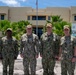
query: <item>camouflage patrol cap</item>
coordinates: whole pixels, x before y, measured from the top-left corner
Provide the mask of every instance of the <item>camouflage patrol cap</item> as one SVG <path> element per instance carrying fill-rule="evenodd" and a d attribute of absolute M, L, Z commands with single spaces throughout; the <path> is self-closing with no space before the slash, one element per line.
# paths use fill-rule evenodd
<path fill-rule="evenodd" d="M 52 25 L 53 24 L 49 23 L 45 26 L 48 27 L 52 27 Z"/>
<path fill-rule="evenodd" d="M 27 25 L 26 28 L 32 28 L 32 25 Z"/>
<path fill-rule="evenodd" d="M 11 28 L 7 28 L 6 32 L 9 31 L 13 32 L 12 31 L 12 29 Z"/>
<path fill-rule="evenodd" d="M 69 25 L 65 25 L 64 28 L 64 29 L 68 29 L 69 31 Z"/>

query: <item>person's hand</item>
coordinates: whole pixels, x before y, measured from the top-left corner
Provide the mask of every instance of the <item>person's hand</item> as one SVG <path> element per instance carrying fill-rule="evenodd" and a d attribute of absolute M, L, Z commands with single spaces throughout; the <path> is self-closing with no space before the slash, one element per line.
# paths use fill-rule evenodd
<path fill-rule="evenodd" d="M 37 58 L 40 56 L 36 55 L 36 59 Z"/>
<path fill-rule="evenodd" d="M 21 58 L 23 58 L 23 54 L 20 54 Z"/>
<path fill-rule="evenodd" d="M 58 56 L 56 54 L 55 58 L 58 59 Z"/>
<path fill-rule="evenodd" d="M 58 61 L 61 61 L 61 57 L 58 57 Z"/>
<path fill-rule="evenodd" d="M 76 58 L 73 57 L 72 60 L 72 62 L 76 62 Z"/>
<path fill-rule="evenodd" d="M 42 54 L 40 54 L 40 57 L 42 57 Z"/>

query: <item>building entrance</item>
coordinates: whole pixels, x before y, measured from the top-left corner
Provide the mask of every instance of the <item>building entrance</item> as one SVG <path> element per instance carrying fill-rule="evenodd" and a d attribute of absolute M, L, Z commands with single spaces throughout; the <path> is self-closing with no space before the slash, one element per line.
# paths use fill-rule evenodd
<path fill-rule="evenodd" d="M 38 34 L 39 40 L 43 32 L 43 26 L 42 28 L 38 28 Z M 36 27 L 34 27 L 33 30 L 36 35 Z"/>

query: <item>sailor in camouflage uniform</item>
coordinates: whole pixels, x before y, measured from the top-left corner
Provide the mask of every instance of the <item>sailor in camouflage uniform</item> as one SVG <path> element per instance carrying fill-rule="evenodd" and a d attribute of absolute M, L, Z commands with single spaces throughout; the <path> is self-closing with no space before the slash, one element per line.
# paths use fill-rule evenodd
<path fill-rule="evenodd" d="M 32 26 L 31 25 L 27 25 L 26 29 L 26 33 L 22 35 L 21 39 L 21 43 L 20 47 L 21 45 L 20 50 L 20 54 L 22 58 L 23 56 L 23 61 L 24 71 L 24 75 L 29 75 L 29 67 L 30 65 L 31 75 L 36 75 L 36 58 L 38 57 L 39 49 L 39 43 L 38 36 L 32 33 Z"/>
<path fill-rule="evenodd" d="M 46 26 L 47 32 L 43 33 L 40 40 L 41 41 L 41 45 L 40 54 L 42 58 L 42 62 L 43 70 L 44 70 L 43 75 L 54 75 L 54 71 L 55 61 L 55 56 L 58 56 L 59 45 L 59 41 L 58 36 L 54 33 L 52 31 L 52 24 L 50 23 L 49 22 Z"/>
<path fill-rule="evenodd" d="M 75 68 L 74 63 L 75 65 L 74 61 L 75 63 L 76 53 L 76 38 L 70 35 L 70 29 L 68 25 L 65 25 L 64 28 L 64 35 L 61 39 L 60 50 L 59 56 L 61 56 L 61 75 L 67 75 L 67 71 L 69 75 L 74 75 L 74 70 Z"/>
<path fill-rule="evenodd" d="M 10 28 L 9 27 L 6 31 L 6 36 L 1 39 L 0 46 L 0 51 L 2 52 L 0 52 L 2 55 L 1 60 L 2 58 L 3 70 L 3 75 L 7 75 L 7 68 L 9 65 L 9 75 L 13 75 L 14 68 L 14 64 L 16 57 L 17 59 L 18 53 L 18 46 L 17 41 L 12 35 L 12 29 Z"/>

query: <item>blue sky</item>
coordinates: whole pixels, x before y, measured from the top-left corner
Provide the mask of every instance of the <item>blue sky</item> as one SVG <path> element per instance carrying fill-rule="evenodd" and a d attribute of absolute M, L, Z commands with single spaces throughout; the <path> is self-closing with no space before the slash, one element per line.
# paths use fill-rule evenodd
<path fill-rule="evenodd" d="M 76 6 L 76 0 L 38 0 L 38 8 L 42 8 L 51 7 L 65 7 Z M 24 6 L 29 7 L 36 8 L 36 0 L 0 0 L 0 6 L 4 6 L 17 7 L 26 7 Z"/>

